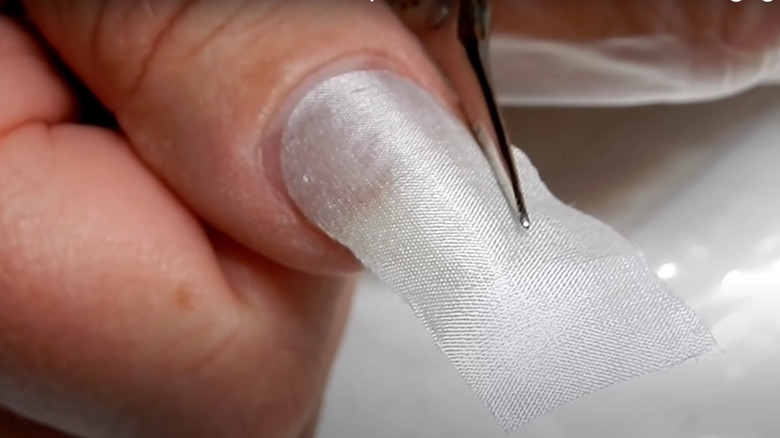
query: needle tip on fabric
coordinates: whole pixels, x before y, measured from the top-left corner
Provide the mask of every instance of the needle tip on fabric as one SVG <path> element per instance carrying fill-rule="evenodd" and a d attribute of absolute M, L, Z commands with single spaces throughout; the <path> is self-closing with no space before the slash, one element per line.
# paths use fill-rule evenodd
<path fill-rule="evenodd" d="M 524 229 L 530 229 L 530 220 L 526 212 L 521 212 L 520 215 L 520 223 Z"/>

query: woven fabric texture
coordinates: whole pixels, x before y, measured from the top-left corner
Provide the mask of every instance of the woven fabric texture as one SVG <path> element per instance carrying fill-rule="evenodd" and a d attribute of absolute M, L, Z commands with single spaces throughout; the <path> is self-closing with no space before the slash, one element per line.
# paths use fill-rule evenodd
<path fill-rule="evenodd" d="M 355 72 L 330 79 L 307 94 L 296 108 L 284 136 L 283 170 L 292 196 L 306 216 L 349 249 L 372 271 L 410 304 L 441 350 L 508 431 L 568 401 L 621 381 L 670 366 L 703 353 L 713 347 L 712 338 L 693 310 L 671 293 L 649 268 L 638 250 L 608 226 L 560 202 L 547 189 L 527 157 L 520 150 L 515 153 L 532 223 L 528 231 L 517 224 L 480 149 L 460 123 L 411 83 L 385 72 Z"/>

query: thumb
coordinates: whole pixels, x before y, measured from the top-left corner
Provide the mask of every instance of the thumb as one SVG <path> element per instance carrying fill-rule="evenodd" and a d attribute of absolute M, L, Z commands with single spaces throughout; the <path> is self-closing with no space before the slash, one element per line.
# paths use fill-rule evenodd
<path fill-rule="evenodd" d="M 385 70 L 409 79 L 450 109 L 456 108 L 446 84 L 417 41 L 384 3 L 359 0 L 311 0 L 196 2 L 183 0 L 162 2 L 30 0 L 27 4 L 31 18 L 63 58 L 116 116 L 120 126 L 142 159 L 202 218 L 251 249 L 293 269 L 322 274 L 343 273 L 360 268 L 349 251 L 331 240 L 301 215 L 285 190 L 279 161 L 282 133 L 288 116 L 305 92 L 328 78 L 354 70 Z M 364 113 L 381 121 L 382 114 L 368 110 Z"/>

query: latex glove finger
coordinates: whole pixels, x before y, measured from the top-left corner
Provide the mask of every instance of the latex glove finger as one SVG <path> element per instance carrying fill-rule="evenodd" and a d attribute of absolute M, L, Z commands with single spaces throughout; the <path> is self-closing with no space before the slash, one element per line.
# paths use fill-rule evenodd
<path fill-rule="evenodd" d="M 496 36 L 492 44 L 493 68 L 500 99 L 504 104 L 523 105 L 621 105 L 686 102 L 720 98 L 780 79 L 780 4 L 755 1 L 662 0 L 649 2 L 640 0 L 566 0 L 551 2 L 540 0 L 495 0 Z"/>

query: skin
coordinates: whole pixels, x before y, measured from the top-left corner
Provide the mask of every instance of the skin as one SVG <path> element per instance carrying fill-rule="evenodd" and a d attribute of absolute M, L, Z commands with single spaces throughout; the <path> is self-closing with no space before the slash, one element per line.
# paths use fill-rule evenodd
<path fill-rule="evenodd" d="M 324 386 L 342 333 L 360 267 L 348 251 L 327 238 L 300 215 L 284 193 L 276 163 L 279 129 L 302 87 L 321 77 L 352 68 L 387 68 L 411 78 L 458 115 L 455 96 L 419 43 L 381 3 L 355 0 L 167 1 L 30 0 L 24 3 L 37 32 L 9 18 L 0 16 L 0 95 L 4 104 L 0 106 L 0 435 L 6 437 L 307 437 L 314 433 Z M 569 9 L 548 6 L 554 1 L 497 1 L 498 32 L 534 33 L 546 38 L 599 38 L 606 27 L 592 24 L 604 15 L 586 11 L 617 11 L 616 2 L 589 0 L 596 7 L 573 15 Z M 84 123 L 85 102 L 53 64 L 47 50 L 53 51 L 115 117 L 119 126 L 114 129 Z M 662 16 L 652 17 L 636 3 L 615 13 L 613 34 L 639 32 L 652 21 L 674 16 L 672 1 Z M 765 34 L 766 26 L 753 26 L 738 39 L 759 49 L 777 40 Z M 507 20 L 522 7 L 543 10 L 533 22 Z M 698 21 L 672 28 L 682 39 L 701 31 Z M 724 16 L 702 25 L 717 29 L 738 28 Z"/>

